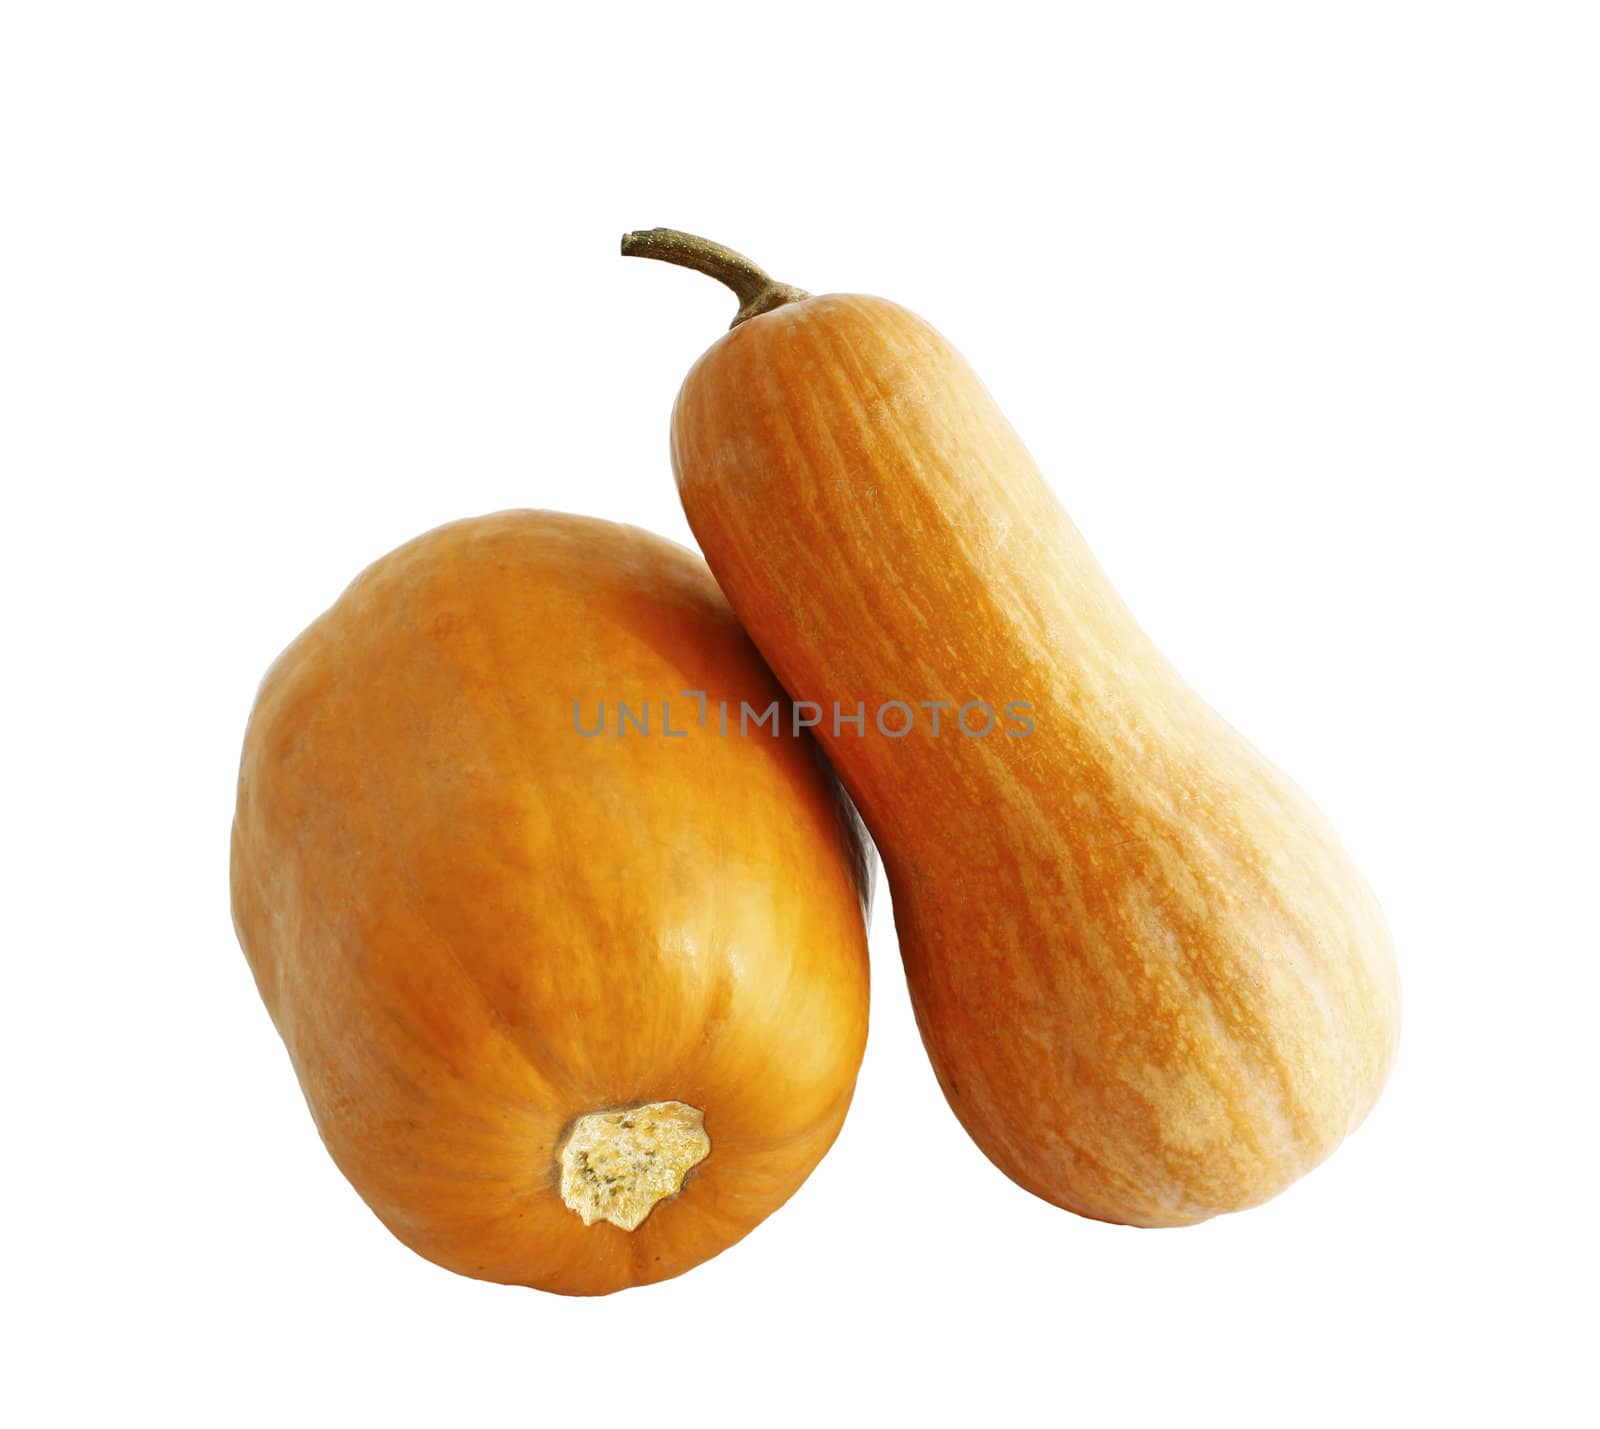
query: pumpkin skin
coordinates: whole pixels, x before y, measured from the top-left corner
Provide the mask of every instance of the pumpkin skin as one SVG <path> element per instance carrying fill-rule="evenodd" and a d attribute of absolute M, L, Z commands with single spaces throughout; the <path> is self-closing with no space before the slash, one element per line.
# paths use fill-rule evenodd
<path fill-rule="evenodd" d="M 792 696 L 830 709 L 817 733 L 875 839 L 889 880 L 903 960 L 922 1037 L 950 1106 L 985 1154 L 1028 1191 L 1085 1216 L 1141 1226 L 1184 1225 L 1265 1201 L 1326 1157 L 1374 1105 L 1396 1052 L 1398 978 L 1382 914 L 1327 824 L 1303 794 L 1188 688 L 1134 621 L 992 399 L 959 354 L 923 320 L 881 298 L 805 295 L 738 324 L 698 361 L 679 392 L 672 425 L 673 464 L 688 521 L 732 606 Z M 937 738 L 925 713 L 905 738 L 883 738 L 870 713 L 891 700 L 1030 704 L 983 739 L 962 735 L 952 706 Z M 865 733 L 831 721 L 831 701 L 868 710 Z"/>
<path fill-rule="evenodd" d="M 417 1253 L 464 1275 L 572 1294 L 599 1294 L 676 1275 L 735 1243 L 795 1191 L 834 1140 L 847 1110 L 864 1047 L 869 999 L 864 917 L 871 879 L 858 823 L 810 737 L 718 737 L 716 700 L 762 707 L 783 696 L 697 556 L 641 530 L 563 515 L 515 511 L 434 530 L 376 562 L 277 660 L 264 680 L 245 735 L 232 844 L 232 907 L 240 941 L 332 1158 L 385 1225 Z M 584 1219 L 563 1200 L 559 1156 L 580 1118 L 655 1102 L 680 1102 L 701 1112 L 711 1151 L 632 1229 Z M 654 704 L 651 733 L 579 737 L 576 701 L 591 729 L 599 700 Z M 684 690 L 706 691 L 712 719 L 702 728 Z M 683 737 L 663 737 L 658 720 L 664 699 Z"/>

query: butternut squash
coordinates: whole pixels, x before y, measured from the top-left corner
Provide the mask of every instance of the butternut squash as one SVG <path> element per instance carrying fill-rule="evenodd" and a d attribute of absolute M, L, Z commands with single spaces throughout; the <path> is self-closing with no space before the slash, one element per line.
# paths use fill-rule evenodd
<path fill-rule="evenodd" d="M 923 1040 L 949 1104 L 985 1154 L 1025 1189 L 1082 1215 L 1141 1226 L 1178 1226 L 1264 1202 L 1328 1155 L 1374 1105 L 1396 1051 L 1399 994 L 1389 937 L 1375 901 L 1313 804 L 1186 686 L 1135 622 L 977 376 L 936 330 L 894 303 L 866 296 L 806 296 L 720 246 L 666 229 L 627 237 L 623 252 L 674 261 L 724 280 L 742 301 L 733 329 L 698 359 L 679 392 L 672 420 L 672 459 L 687 519 L 733 608 L 793 698 L 824 708 L 816 731 L 875 839 L 888 875 L 905 970 Z"/>
<path fill-rule="evenodd" d="M 640 530 L 551 513 L 513 512 L 444 526 L 377 561 L 276 661 L 264 680 L 245 735 L 232 844 L 232 904 L 240 941 L 332 1158 L 388 1228 L 421 1255 L 468 1276 L 590 1295 L 674 1276 L 734 1243 L 793 1193 L 834 1140 L 851 1098 L 866 1034 L 868 986 L 864 925 L 869 870 L 859 827 L 811 738 L 788 729 L 729 738 L 696 713 L 725 701 L 765 709 L 782 694 L 697 556 Z"/>

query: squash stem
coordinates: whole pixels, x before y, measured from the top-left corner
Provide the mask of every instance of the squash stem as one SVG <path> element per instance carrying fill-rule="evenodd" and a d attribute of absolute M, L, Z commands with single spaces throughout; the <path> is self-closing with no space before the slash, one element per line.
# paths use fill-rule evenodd
<path fill-rule="evenodd" d="M 711 1153 L 711 1142 L 704 1128 L 704 1114 L 700 1109 L 675 1100 L 611 1109 L 580 1116 L 571 1127 L 560 1153 L 560 1194 L 565 1205 L 579 1215 L 586 1227 L 601 1219 L 631 1233 L 648 1217 L 658 1201 L 681 1192 L 686 1176 Z"/>
<path fill-rule="evenodd" d="M 751 260 L 724 245 L 674 229 L 655 228 L 625 234 L 621 241 L 621 255 L 652 258 L 688 268 L 715 278 L 733 291 L 742 304 L 729 327 L 734 327 L 751 318 L 788 303 L 802 301 L 811 295 L 800 289 L 777 282 Z"/>

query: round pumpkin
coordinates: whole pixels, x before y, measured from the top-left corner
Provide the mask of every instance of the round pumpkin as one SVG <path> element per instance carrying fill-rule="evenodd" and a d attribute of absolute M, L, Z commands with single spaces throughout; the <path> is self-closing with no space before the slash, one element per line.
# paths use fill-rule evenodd
<path fill-rule="evenodd" d="M 735 1243 L 794 1192 L 835 1139 L 850 1100 L 867 1034 L 869 862 L 854 812 L 697 556 L 636 528 L 551 513 L 512 512 L 441 527 L 377 561 L 278 659 L 264 680 L 245 735 L 232 846 L 232 904 L 239 938 L 330 1154 L 385 1226 L 422 1256 L 468 1276 L 574 1294 L 599 1294 L 676 1275 Z"/>

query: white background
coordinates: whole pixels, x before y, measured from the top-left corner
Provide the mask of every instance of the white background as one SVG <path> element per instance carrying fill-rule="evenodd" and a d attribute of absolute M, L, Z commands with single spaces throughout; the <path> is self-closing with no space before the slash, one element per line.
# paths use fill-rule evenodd
<path fill-rule="evenodd" d="M 1001 1423 L 1571 1423 L 1594 1414 L 1596 913 L 1595 484 L 1600 472 L 1600 112 L 1594 7 L 1579 4 L 829 5 L 12 4 L 0 11 L 0 471 L 4 471 L 5 775 L 6 1395 L 14 1424 Z M 1387 905 L 1401 959 L 1407 1015 L 1400 1064 L 1373 1118 L 1325 1167 L 1267 1207 L 1187 1231 L 1140 1232 L 1081 1221 L 1014 1188 L 973 1148 L 943 1104 L 912 1027 L 886 898 L 873 925 L 874 1023 L 854 1109 L 838 1144 L 796 1198 L 738 1247 L 674 1282 L 587 1302 L 480 1284 L 431 1267 L 389 1237 L 327 1160 L 234 940 L 226 900 L 227 838 L 238 744 L 257 680 L 272 656 L 372 558 L 437 522 L 521 504 L 591 512 L 688 540 L 667 465 L 666 420 L 679 379 L 734 306 L 708 279 L 615 256 L 621 230 L 659 223 L 721 237 L 802 287 L 891 295 L 936 322 L 983 373 L 1135 611 L 1196 686 L 1320 800 Z M 929 1189 L 911 1202 L 877 1190 L 884 1167 L 914 1161 Z"/>

